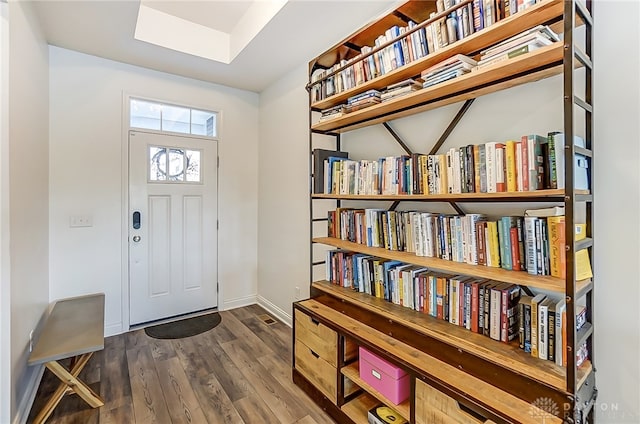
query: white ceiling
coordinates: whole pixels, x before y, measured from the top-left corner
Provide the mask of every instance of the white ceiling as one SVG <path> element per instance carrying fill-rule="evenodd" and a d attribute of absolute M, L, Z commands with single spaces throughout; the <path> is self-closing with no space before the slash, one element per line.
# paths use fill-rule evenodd
<path fill-rule="evenodd" d="M 226 64 L 154 45 L 134 38 L 140 1 L 119 0 L 103 1 L 68 1 L 46 0 L 34 2 L 45 36 L 49 44 L 121 62 L 178 75 L 257 92 L 261 91 L 293 69 L 309 61 L 394 5 L 397 0 L 290 0 L 280 10 L 230 63 Z M 206 27 L 230 34 L 255 2 L 246 0 L 228 1 L 217 0 L 183 1 L 144 0 L 144 5 Z"/>

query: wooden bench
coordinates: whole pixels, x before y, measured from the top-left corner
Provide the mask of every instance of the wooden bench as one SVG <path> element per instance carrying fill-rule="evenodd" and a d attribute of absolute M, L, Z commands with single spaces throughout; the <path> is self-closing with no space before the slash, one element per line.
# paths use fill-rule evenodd
<path fill-rule="evenodd" d="M 64 396 L 69 393 L 75 393 L 88 403 L 93 408 L 104 406 L 104 400 L 77 377 L 88 362 L 94 352 L 104 349 L 104 294 L 100 293 L 60 300 L 56 301 L 43 326 L 37 341 L 28 359 L 28 366 L 43 364 L 62 381 L 59 386 L 34 420 L 36 424 L 45 422 Z M 57 361 L 72 357 L 69 370 Z"/>

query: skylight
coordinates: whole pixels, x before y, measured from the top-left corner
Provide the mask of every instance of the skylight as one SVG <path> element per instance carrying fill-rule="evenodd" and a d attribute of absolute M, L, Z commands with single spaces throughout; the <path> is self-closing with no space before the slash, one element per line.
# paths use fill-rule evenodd
<path fill-rule="evenodd" d="M 188 54 L 227 64 L 231 63 L 235 58 L 255 37 L 283 7 L 289 0 L 271 0 L 269 1 L 255 1 L 237 21 L 230 32 L 226 32 L 177 16 L 179 12 L 172 14 L 154 8 L 154 2 L 144 1 L 140 3 L 134 38 L 149 43 Z M 206 2 L 208 13 L 224 13 L 224 2 Z"/>

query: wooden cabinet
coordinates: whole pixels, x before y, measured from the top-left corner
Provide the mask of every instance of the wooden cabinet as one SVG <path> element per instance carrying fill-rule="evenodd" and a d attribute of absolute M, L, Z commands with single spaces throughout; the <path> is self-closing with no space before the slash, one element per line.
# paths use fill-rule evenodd
<path fill-rule="evenodd" d="M 305 377 L 329 399 L 333 402 L 337 402 L 339 393 L 348 396 L 357 390 L 351 381 L 342 377 L 339 372 L 339 365 L 355 359 L 357 347 L 351 340 L 346 340 L 335 331 L 306 313 L 296 308 L 294 326 L 295 337 L 294 346 L 294 356 L 297 369 Z"/>
<path fill-rule="evenodd" d="M 296 309 L 295 316 L 296 340 L 302 343 L 311 351 L 313 355 L 325 361 L 333 367 L 337 367 L 338 337 L 336 332 L 300 311 Z"/>
<path fill-rule="evenodd" d="M 415 424 L 474 424 L 489 423 L 490 421 L 482 419 L 462 409 L 457 401 L 418 379 L 415 386 Z"/>
<path fill-rule="evenodd" d="M 593 361 L 593 278 L 578 278 L 576 252 L 586 250 L 590 258 L 594 241 L 591 235 L 593 191 L 573 188 L 576 155 L 592 164 L 591 47 L 591 2 L 544 0 L 433 52 L 413 59 L 391 71 L 359 77 L 359 83 L 352 87 L 331 86 L 328 96 L 323 86 L 361 62 L 408 36 L 413 21 L 419 29 L 479 3 L 475 0 L 452 3 L 451 10 L 440 11 L 435 1 L 407 1 L 309 62 L 310 154 L 320 145 L 318 138 L 334 138 L 334 150 L 341 150 L 342 138 L 347 132 L 382 123 L 408 154 L 412 153 L 387 123 L 392 120 L 463 102 L 461 108 L 438 141 L 430 149 L 434 155 L 477 97 L 556 75 L 563 75 L 563 90 L 558 96 L 563 105 L 564 159 L 564 180 L 568 186 L 527 191 L 450 193 L 440 194 L 356 194 L 310 193 L 312 237 L 311 299 L 295 302 L 293 379 L 338 422 L 367 423 L 367 411 L 382 402 L 410 423 L 487 423 L 592 422 L 596 394 Z M 565 278 L 540 275 L 425 256 L 330 237 L 318 230 L 323 220 L 317 211 L 331 200 L 335 209 L 356 202 L 386 202 L 389 211 L 406 201 L 420 202 L 426 210 L 434 203 L 449 204 L 462 215 L 461 202 L 471 209 L 479 203 L 512 204 L 549 203 L 565 207 Z M 327 263 L 318 260 L 314 244 L 426 268 L 439 272 L 519 285 L 527 295 L 540 290 L 566 302 L 566 366 L 535 357 L 519 348 L 517 342 L 503 343 L 417 311 L 313 276 Z M 402 96 L 347 113 L 326 114 L 318 121 L 318 113 L 345 103 L 350 97 L 419 76 L 422 71 L 457 54 L 477 56 L 484 50 L 538 25 L 547 25 L 563 36 L 561 40 Z M 360 345 L 410 374 L 411 396 L 404 404 L 393 405 L 358 376 L 357 349 Z M 362 46 L 373 46 L 377 37 L 392 25 L 407 25 L 408 31 L 366 51 Z M 581 217 L 587 237 L 578 238 L 573 230 Z M 590 358 L 578 366 L 575 354 L 580 350 Z M 585 146 L 576 146 L 572 140 L 578 134 L 585 138 Z M 585 41 L 579 47 L 575 29 L 580 26 Z M 319 168 L 312 171 L 310 188 L 321 173 Z M 578 308 L 584 306 L 586 314 L 576 319 Z"/>

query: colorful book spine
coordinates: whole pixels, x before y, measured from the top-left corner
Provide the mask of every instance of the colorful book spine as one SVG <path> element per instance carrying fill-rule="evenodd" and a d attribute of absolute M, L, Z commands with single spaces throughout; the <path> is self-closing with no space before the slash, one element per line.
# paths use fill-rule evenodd
<path fill-rule="evenodd" d="M 515 141 L 510 140 L 505 143 L 505 159 L 506 181 L 506 191 L 511 192 L 517 191 L 517 185 L 516 162 Z"/>

